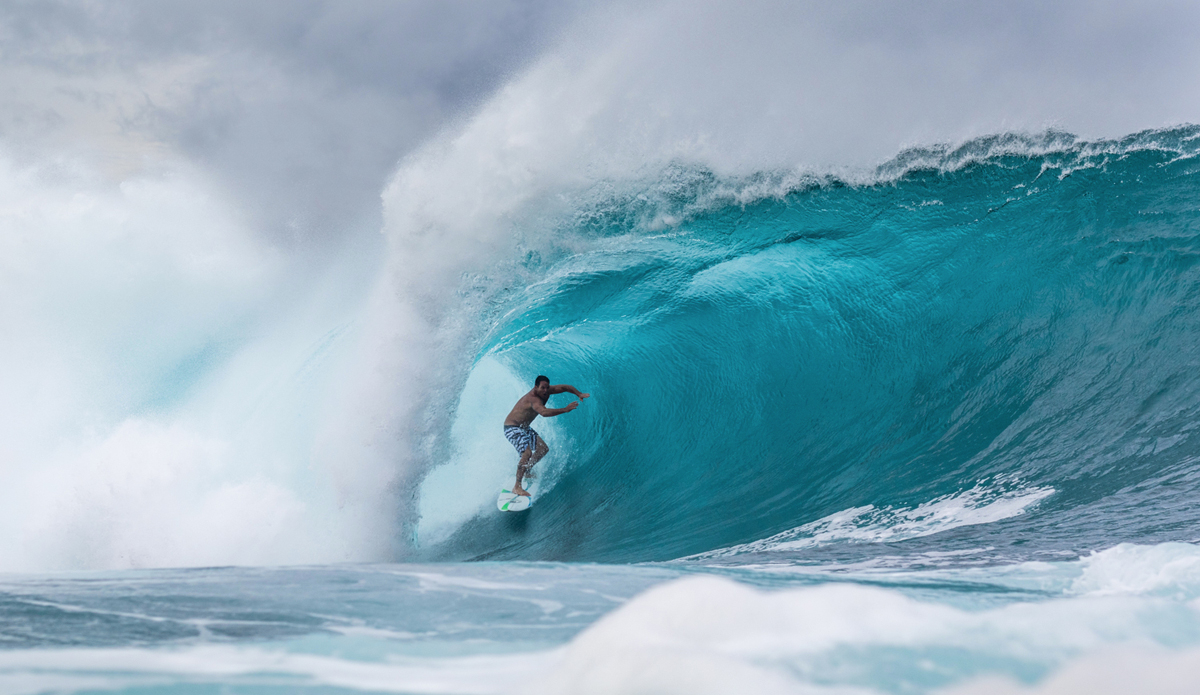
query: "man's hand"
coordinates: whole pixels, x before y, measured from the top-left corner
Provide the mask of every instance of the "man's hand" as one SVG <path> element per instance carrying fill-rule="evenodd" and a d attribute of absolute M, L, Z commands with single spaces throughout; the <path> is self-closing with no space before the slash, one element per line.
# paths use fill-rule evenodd
<path fill-rule="evenodd" d="M 579 402 L 578 401 L 574 401 L 567 406 L 565 407 L 565 411 L 572 411 L 578 407 L 579 406 Z"/>
<path fill-rule="evenodd" d="M 588 393 L 580 393 L 579 396 L 581 399 L 585 399 L 589 397 L 591 395 Z"/>

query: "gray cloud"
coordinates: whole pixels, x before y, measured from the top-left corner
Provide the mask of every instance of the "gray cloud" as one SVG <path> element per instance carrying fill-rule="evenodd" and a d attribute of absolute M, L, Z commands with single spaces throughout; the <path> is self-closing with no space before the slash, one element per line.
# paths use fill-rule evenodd
<path fill-rule="evenodd" d="M 340 236 L 349 227 L 377 223 L 378 193 L 398 158 L 458 113 L 483 99 L 509 74 L 531 58 L 576 10 L 576 4 L 538 0 L 411 2 L 302 0 L 246 3 L 221 0 L 205 3 L 139 0 L 107 2 L 10 2 L 0 7 L 0 85 L 10 96 L 0 108 L 0 137 L 9 151 L 35 158 L 54 150 L 85 152 L 120 177 L 160 156 L 179 156 L 210 170 L 272 238 L 309 243 Z"/>

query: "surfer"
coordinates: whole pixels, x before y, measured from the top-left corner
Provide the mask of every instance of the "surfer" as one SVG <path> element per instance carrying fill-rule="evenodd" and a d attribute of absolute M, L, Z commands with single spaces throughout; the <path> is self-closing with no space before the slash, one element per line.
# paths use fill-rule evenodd
<path fill-rule="evenodd" d="M 535 378 L 535 386 L 517 402 L 505 420 L 504 427 L 504 435 L 513 445 L 521 456 L 512 493 L 523 496 L 529 496 L 528 492 L 521 487 L 521 483 L 529 469 L 548 453 L 548 447 L 538 433 L 529 426 L 537 416 L 552 417 L 572 411 L 578 407 L 580 401 L 574 401 L 563 408 L 549 408 L 545 406 L 549 395 L 568 392 L 581 399 L 587 399 L 590 394 L 581 392 L 571 385 L 550 385 L 548 377 L 540 375 Z"/>

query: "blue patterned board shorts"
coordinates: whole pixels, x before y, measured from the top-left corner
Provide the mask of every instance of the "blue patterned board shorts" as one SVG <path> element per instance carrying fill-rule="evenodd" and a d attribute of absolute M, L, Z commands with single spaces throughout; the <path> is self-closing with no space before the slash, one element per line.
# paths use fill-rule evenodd
<path fill-rule="evenodd" d="M 518 453 L 523 453 L 536 447 L 539 437 L 538 433 L 530 427 L 526 426 L 504 426 L 504 435 L 516 449 Z"/>

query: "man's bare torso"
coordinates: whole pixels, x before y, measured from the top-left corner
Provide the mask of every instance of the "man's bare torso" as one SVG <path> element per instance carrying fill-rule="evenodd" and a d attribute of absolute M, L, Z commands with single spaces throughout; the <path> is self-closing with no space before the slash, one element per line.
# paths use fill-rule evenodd
<path fill-rule="evenodd" d="M 545 406 L 546 400 L 542 399 L 535 395 L 534 391 L 530 391 L 518 401 L 505 419 L 504 426 L 517 426 L 522 427 L 529 426 L 538 415 L 535 409 L 535 404 Z"/>

